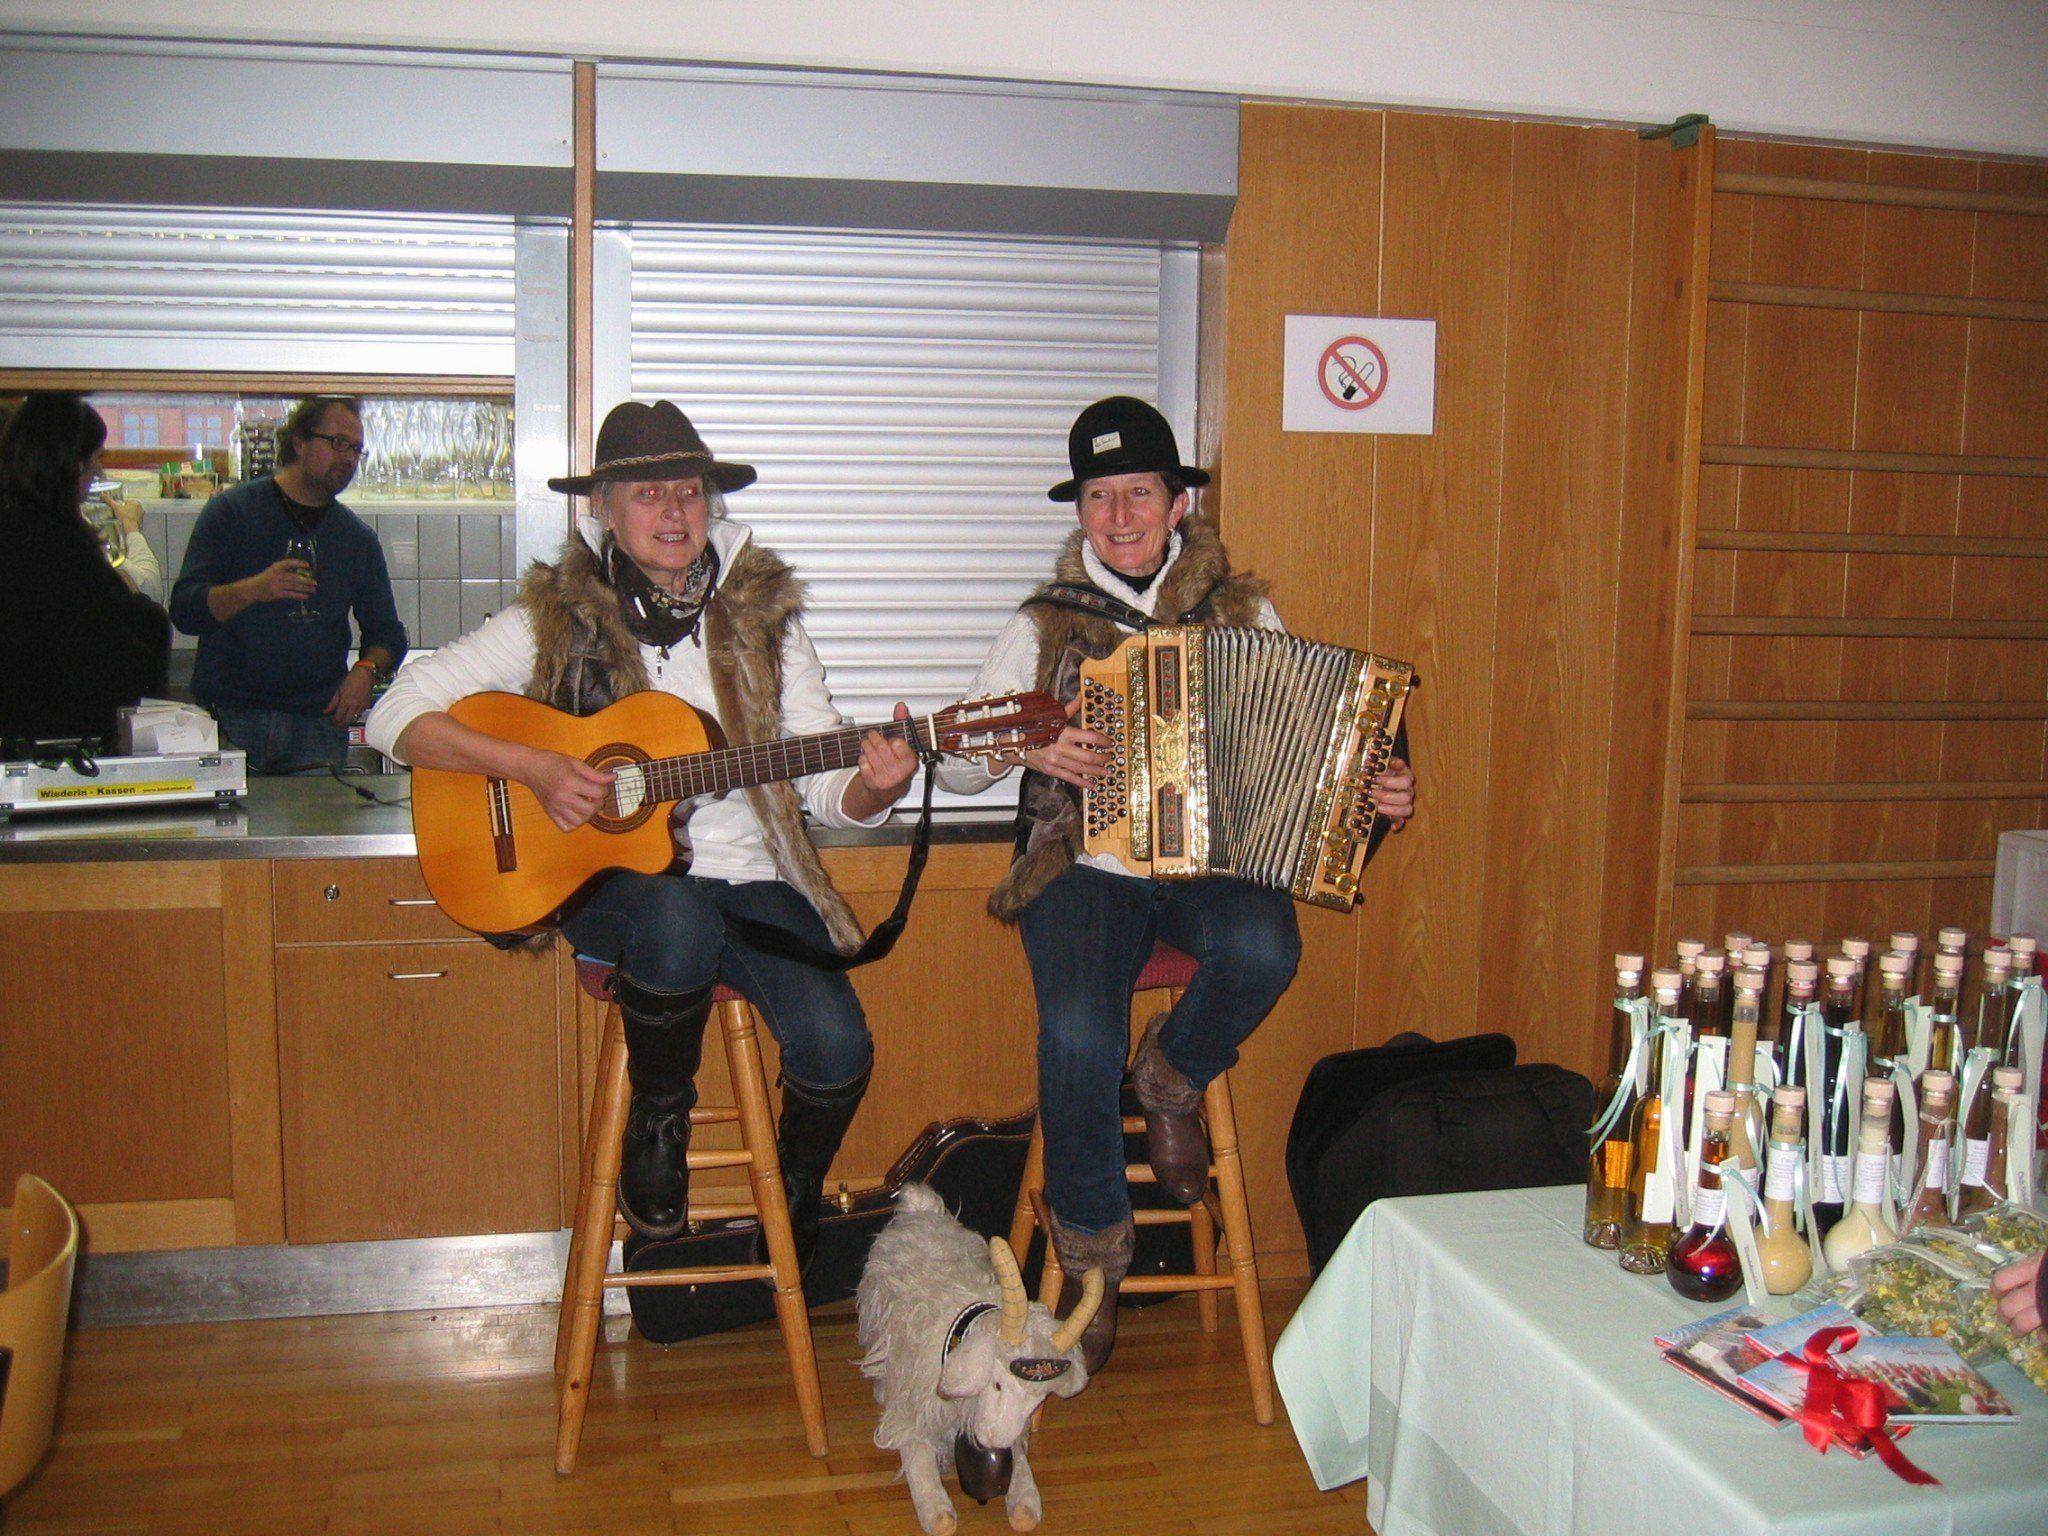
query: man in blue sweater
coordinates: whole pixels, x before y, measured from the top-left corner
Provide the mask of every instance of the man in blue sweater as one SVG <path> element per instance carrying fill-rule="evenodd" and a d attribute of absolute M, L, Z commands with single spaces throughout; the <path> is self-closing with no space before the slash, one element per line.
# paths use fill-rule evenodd
<path fill-rule="evenodd" d="M 354 477 L 363 446 L 363 427 L 356 401 L 316 396 L 294 407 L 279 435 L 279 468 L 274 475 L 243 483 L 213 496 L 198 518 L 169 606 L 177 629 L 200 637 L 192 691 L 216 715 L 226 741 L 246 751 L 251 773 L 284 774 L 340 767 L 346 758 L 347 728 L 363 715 L 377 680 L 389 678 L 408 649 L 381 548 L 374 531 L 337 498 Z M 349 665 L 351 610 L 361 637 L 359 660 Z M 287 548 L 296 536 L 310 541 L 311 563 Z"/>

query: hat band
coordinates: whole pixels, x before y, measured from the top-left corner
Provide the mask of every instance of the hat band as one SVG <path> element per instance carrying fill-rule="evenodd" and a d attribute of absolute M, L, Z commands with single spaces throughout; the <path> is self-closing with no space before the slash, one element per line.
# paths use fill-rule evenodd
<path fill-rule="evenodd" d="M 708 464 L 716 462 L 706 449 L 680 449 L 665 452 L 609 459 L 601 461 L 593 466 L 592 474 L 607 470 L 648 464 L 672 462 L 679 459 L 700 459 Z"/>

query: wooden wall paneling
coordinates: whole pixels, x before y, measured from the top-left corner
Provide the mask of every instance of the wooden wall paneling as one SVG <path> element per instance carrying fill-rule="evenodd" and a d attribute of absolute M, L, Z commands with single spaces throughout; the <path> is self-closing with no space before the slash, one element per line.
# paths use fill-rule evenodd
<path fill-rule="evenodd" d="M 1238 559 L 1274 581 L 1274 600 L 1291 630 L 1350 646 L 1383 643 L 1369 605 L 1373 587 L 1376 439 L 1369 435 L 1282 433 L 1279 422 L 1284 317 L 1289 313 L 1366 314 L 1378 313 L 1384 114 L 1375 111 L 1248 104 L 1241 111 L 1239 189 L 1225 256 L 1226 325 L 1223 418 L 1229 470 L 1219 513 Z M 1313 1061 L 1355 1043 L 1358 953 L 1399 931 L 1369 873 L 1363 910 L 1351 916 L 1302 907 L 1303 958 L 1294 984 L 1245 1052 L 1248 1071 L 1234 1083 L 1261 1252 L 1299 1251 L 1303 1242 L 1284 1189 L 1281 1149 L 1302 1078 Z"/>
<path fill-rule="evenodd" d="M 1966 453 L 1988 448 L 2001 454 L 2048 455 L 2048 414 L 2041 405 L 2048 388 L 2048 325 L 2013 321 L 1971 320 L 1963 440 Z M 2048 299 L 2048 217 L 1979 212 L 1969 293 L 1977 297 L 2026 300 Z M 1944 777 L 2041 777 L 2048 766 L 2048 732 L 2032 725 L 1954 722 L 1944 731 Z M 2048 693 L 2048 646 L 1960 642 L 1951 647 L 1949 693 L 1951 697 L 2039 699 Z M 1999 562 L 1968 559 L 1957 561 L 1955 607 L 1958 616 L 2038 618 L 2048 614 L 2042 566 L 2032 561 L 2010 562 L 2012 570 L 1993 569 Z M 1958 531 L 2033 534 L 2048 526 L 2048 486 L 2037 480 L 1966 477 L 1960 489 Z M 1940 815 L 1936 844 L 1943 856 L 1989 856 L 2002 828 L 2048 826 L 2048 802 L 1947 805 Z M 2039 196 L 2048 190 L 2048 167 L 1984 162 L 1978 183 L 1982 192 Z M 1950 886 L 1939 894 L 1952 905 L 1970 900 L 1968 888 Z"/>
<path fill-rule="evenodd" d="M 230 1120 L 235 1241 L 246 1244 L 280 1244 L 286 1237 L 275 1003 L 271 862 L 250 860 L 225 862 L 220 867 L 222 886 L 222 991 Z"/>
<path fill-rule="evenodd" d="M 1628 372 L 1630 381 L 1618 566 L 1614 677 L 1606 733 L 1612 749 L 1603 886 L 1602 953 L 1663 949 L 1669 924 L 1667 892 L 1678 849 L 1678 813 L 1691 659 L 1687 618 L 1694 601 L 1707 353 L 1706 329 L 1716 135 L 1708 126 L 1691 149 L 1678 150 L 1665 140 L 1638 142 Z"/>
<path fill-rule="evenodd" d="M 1494 613 L 1499 538 L 1508 262 L 1506 208 L 1512 188 L 1512 129 L 1506 123 L 1450 115 L 1397 113 L 1387 117 L 1385 230 L 1380 302 L 1385 313 L 1438 319 L 1437 423 L 1431 436 L 1389 436 L 1378 443 L 1371 601 L 1375 645 L 1415 661 L 1424 683 L 1409 705 L 1410 735 L 1424 803 L 1412 826 L 1382 846 L 1367 878 L 1371 923 L 1360 923 L 1358 1045 L 1376 1044 L 1403 1030 L 1455 1035 L 1479 1014 L 1480 971 L 1472 951 L 1485 884 L 1495 655 Z"/>
<path fill-rule="evenodd" d="M 1749 305 L 1746 317 L 1743 444 L 1846 448 L 1853 442 L 1858 314 Z M 1847 288 L 1859 286 L 1867 210 L 1861 205 L 1762 198 L 1754 201 L 1747 273 L 1749 281 Z M 1735 613 L 1839 615 L 1844 581 L 1843 556 L 1744 551 L 1736 555 Z M 1751 467 L 1742 472 L 1736 524 L 1743 529 L 1847 530 L 1847 475 Z M 1842 642 L 1739 637 L 1730 646 L 1732 698 L 1833 697 L 1840 674 Z M 1767 862 L 1796 857 L 1803 839 L 1826 839 L 1829 807 L 1743 806 L 1725 810 L 1717 862 Z M 1739 725 L 1729 733 L 1728 778 L 1790 777 L 1778 765 L 1829 762 L 1835 749 L 1833 724 L 1754 724 Z M 1769 886 L 1720 896 L 1718 929 L 1737 925 L 1768 934 L 1810 929 L 1821 919 L 1812 890 Z M 1865 152 L 1765 143 L 1756 146 L 1756 170 L 1766 174 L 1867 180 Z"/>
<path fill-rule="evenodd" d="M 1487 972 L 1478 1025 L 1515 1031 L 1529 1056 L 1596 1072 L 1605 1061 L 1604 1029 L 1588 1028 L 1609 960 L 1599 953 L 1610 703 L 1612 693 L 1635 181 L 1634 134 L 1618 130 L 1515 124 L 1497 641 L 1504 664 L 1495 666 L 1487 876 L 1479 949 Z"/>
<path fill-rule="evenodd" d="M 1969 320 L 1954 317 L 1864 313 L 1858 356 L 1855 446 L 1868 451 L 1960 452 Z M 1875 205 L 1867 210 L 1862 289 L 1963 296 L 1969 292 L 1975 215 L 1953 211 Z M 1955 561 L 1941 556 L 1849 555 L 1843 613 L 1852 616 L 1950 617 Z M 1957 524 L 1958 477 L 1857 472 L 1851 475 L 1850 525 L 1853 532 L 1954 534 Z M 1921 780 L 1939 767 L 1943 726 L 1938 723 L 1842 723 L 1836 729 L 1830 777 L 1839 782 Z M 1940 697 L 1952 643 L 1944 640 L 1874 639 L 1844 647 L 1840 696 L 1865 701 Z M 1935 820 L 1919 807 L 1873 801 L 1835 807 L 1825 858 L 1911 860 L 1935 857 Z M 1829 891 L 1823 926 L 1837 934 L 1927 930 L 1943 921 L 1933 909 L 1933 882 L 1855 882 Z M 1872 182 L 1975 189 L 1977 163 L 1957 158 L 1875 154 L 1868 171 Z"/>
<path fill-rule="evenodd" d="M 232 1200 L 236 1173 L 231 1137 L 220 881 L 212 865 L 139 863 L 131 865 L 19 865 L 0 868 L 0 913 L 10 930 L 9 963 L 0 967 L 0 1189 L 10 1190 L 19 1172 L 35 1171 L 80 1206 Z M 109 1247 L 109 1235 L 90 1230 L 88 1240 Z"/>

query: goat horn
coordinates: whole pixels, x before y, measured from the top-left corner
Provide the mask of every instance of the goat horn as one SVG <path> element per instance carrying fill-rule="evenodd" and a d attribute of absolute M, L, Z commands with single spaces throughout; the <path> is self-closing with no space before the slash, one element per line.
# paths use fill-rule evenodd
<path fill-rule="evenodd" d="M 1014 1347 L 1024 1343 L 1029 1303 L 1015 1255 L 1003 1237 L 996 1236 L 989 1239 L 990 1259 L 1002 1290 L 1002 1313 L 999 1337 L 1004 1344 Z"/>
<path fill-rule="evenodd" d="M 1084 1277 L 1082 1296 L 1066 1320 L 1060 1324 L 1052 1339 L 1052 1348 L 1055 1354 L 1062 1354 L 1072 1348 L 1095 1315 L 1103 1300 L 1105 1291 L 1104 1275 L 1099 1268 L 1090 1268 Z"/>

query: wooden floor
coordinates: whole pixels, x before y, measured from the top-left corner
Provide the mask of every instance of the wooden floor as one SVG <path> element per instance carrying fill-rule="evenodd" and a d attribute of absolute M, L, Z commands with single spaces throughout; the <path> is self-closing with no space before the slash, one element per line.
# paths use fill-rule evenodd
<path fill-rule="evenodd" d="M 768 1326 L 662 1349 L 634 1339 L 603 1345 L 577 1474 L 563 1481 L 553 1473 L 552 1309 L 531 1307 L 239 1324 L 90 1330 L 76 1334 L 55 1452 L 0 1516 L 3 1533 L 365 1533 L 686 1532 L 917 1533 L 894 1458 L 873 1448 L 874 1403 L 857 1370 L 850 1303 L 815 1316 L 832 1451 L 823 1461 L 806 1455 L 777 1334 Z M 1125 1314 L 1115 1361 L 1077 1400 L 1049 1404 L 1033 1455 L 1047 1510 L 1043 1530 L 1061 1536 L 1366 1532 L 1363 1484 L 1330 1495 L 1316 1491 L 1284 1419 L 1265 1429 L 1254 1425 L 1229 1301 L 1216 1334 L 1201 1335 L 1189 1298 Z M 957 1496 L 961 1536 L 1008 1532 L 1000 1501 L 983 1508 Z M 1300 1299 L 1300 1285 L 1268 1293 L 1269 1324 L 1275 1336 Z"/>

